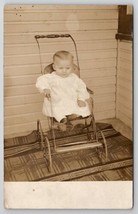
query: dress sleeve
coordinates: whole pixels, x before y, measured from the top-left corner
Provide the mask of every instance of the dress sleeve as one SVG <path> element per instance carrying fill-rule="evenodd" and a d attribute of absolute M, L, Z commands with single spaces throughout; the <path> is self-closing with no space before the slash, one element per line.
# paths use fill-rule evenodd
<path fill-rule="evenodd" d="M 36 88 L 38 89 L 40 93 L 43 93 L 44 91 L 44 89 L 50 89 L 50 79 L 51 79 L 49 74 L 45 74 L 47 75 L 43 75 L 37 78 L 36 84 Z"/>
<path fill-rule="evenodd" d="M 77 85 L 78 99 L 79 100 L 85 101 L 85 100 L 90 98 L 90 96 L 88 92 L 85 84 L 82 79 L 78 78 L 77 81 Z"/>

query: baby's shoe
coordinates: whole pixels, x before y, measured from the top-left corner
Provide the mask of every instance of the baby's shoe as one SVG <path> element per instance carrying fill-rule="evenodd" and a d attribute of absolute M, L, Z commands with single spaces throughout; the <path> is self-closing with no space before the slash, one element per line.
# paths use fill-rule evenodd
<path fill-rule="evenodd" d="M 67 123 L 66 125 L 67 121 L 67 118 L 63 118 L 58 124 L 58 127 L 60 131 L 66 131 L 67 129 Z"/>
<path fill-rule="evenodd" d="M 63 123 L 59 123 L 58 125 L 58 129 L 61 131 L 66 131 L 67 129 L 67 125 Z"/>

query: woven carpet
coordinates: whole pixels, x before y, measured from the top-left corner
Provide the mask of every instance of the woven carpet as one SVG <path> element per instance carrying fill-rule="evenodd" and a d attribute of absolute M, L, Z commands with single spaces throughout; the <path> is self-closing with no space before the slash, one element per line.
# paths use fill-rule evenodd
<path fill-rule="evenodd" d="M 113 128 L 110 124 L 97 124 L 97 127 L 103 130 L 105 130 L 105 134 L 107 142 L 108 152 L 108 159 L 105 163 L 104 158 L 104 154 L 102 151 L 100 156 L 96 149 L 89 149 L 59 154 L 53 154 L 52 158 L 53 162 L 53 172 L 49 173 L 42 151 L 40 149 L 39 141 L 39 137 L 36 131 L 34 131 L 28 135 L 9 139 L 5 139 L 4 146 L 5 144 L 4 157 L 5 155 L 4 164 L 4 173 L 5 181 L 102 181 L 133 180 L 133 159 L 132 161 L 133 153 L 133 145 L 131 141 L 125 137 L 115 130 Z M 70 140 L 76 140 L 76 138 L 77 129 L 69 133 L 64 133 L 66 142 L 70 142 Z M 87 134 L 82 132 L 77 138 L 80 140 L 84 139 Z M 59 139 L 60 144 L 65 142 Z M 58 134 L 61 136 L 61 133 Z M 68 137 L 65 135 L 68 134 Z"/>

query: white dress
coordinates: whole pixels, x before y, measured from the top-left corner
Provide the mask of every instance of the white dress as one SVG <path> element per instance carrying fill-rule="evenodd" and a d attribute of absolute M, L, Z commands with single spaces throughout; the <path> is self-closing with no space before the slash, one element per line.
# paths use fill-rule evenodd
<path fill-rule="evenodd" d="M 36 87 L 37 87 L 40 93 L 44 93 L 44 89 L 50 89 L 50 92 L 51 98 L 49 101 L 46 97 L 44 98 L 43 109 L 42 111 L 44 115 L 51 117 L 54 117 L 59 123 L 64 117 L 65 119 L 66 115 L 76 114 L 83 117 L 90 115 L 90 110 L 88 105 L 85 99 L 89 99 L 90 95 L 87 91 L 85 83 L 76 75 L 77 74 L 71 73 L 68 77 L 64 78 L 59 76 L 54 72 L 50 73 L 52 74 L 46 74 L 39 77 L 38 78 L 36 83 Z M 83 107 L 79 107 L 77 101 L 77 100 L 81 100 L 85 102 L 87 106 Z"/>

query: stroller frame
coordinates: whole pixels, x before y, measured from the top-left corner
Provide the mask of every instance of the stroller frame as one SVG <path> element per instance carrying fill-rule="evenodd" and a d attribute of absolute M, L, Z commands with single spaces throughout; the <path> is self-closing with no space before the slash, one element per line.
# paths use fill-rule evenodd
<path fill-rule="evenodd" d="M 46 164 L 50 173 L 53 171 L 52 155 L 56 153 L 60 153 L 74 151 L 82 150 L 87 149 L 91 149 L 96 148 L 99 154 L 99 148 L 103 149 L 105 153 L 105 161 L 106 161 L 108 157 L 108 153 L 106 139 L 104 135 L 104 130 L 97 129 L 93 112 L 93 98 L 91 97 L 91 115 L 82 119 L 86 120 L 85 121 L 85 125 L 83 129 L 87 129 L 87 140 L 71 142 L 72 143 L 66 143 L 62 145 L 58 146 L 56 143 L 56 138 L 55 133 L 53 127 L 54 123 L 54 119 L 52 117 L 51 120 L 51 126 L 52 144 L 51 143 L 49 139 L 48 132 L 44 132 L 42 125 L 40 120 L 37 120 L 37 131 L 40 141 L 40 147 L 43 152 L 43 156 L 46 162 Z M 41 58 L 41 54 L 40 47 L 38 40 L 38 39 L 49 38 L 69 38 L 72 40 L 75 47 L 77 62 L 78 70 L 79 68 L 79 62 L 78 58 L 77 47 L 75 41 L 71 35 L 69 34 L 50 34 L 46 35 L 36 35 L 35 38 L 38 45 L 39 53 L 41 68 L 41 74 L 43 74 Z M 93 92 L 89 89 L 88 90 L 88 91 L 92 96 Z M 66 137 L 61 137 L 57 139 L 64 140 Z M 88 126 L 87 119 L 91 120 Z M 100 137 L 103 140 L 99 140 L 99 135 Z M 74 119 L 77 120 L 78 118 Z M 71 134 L 70 137 L 72 137 Z"/>

